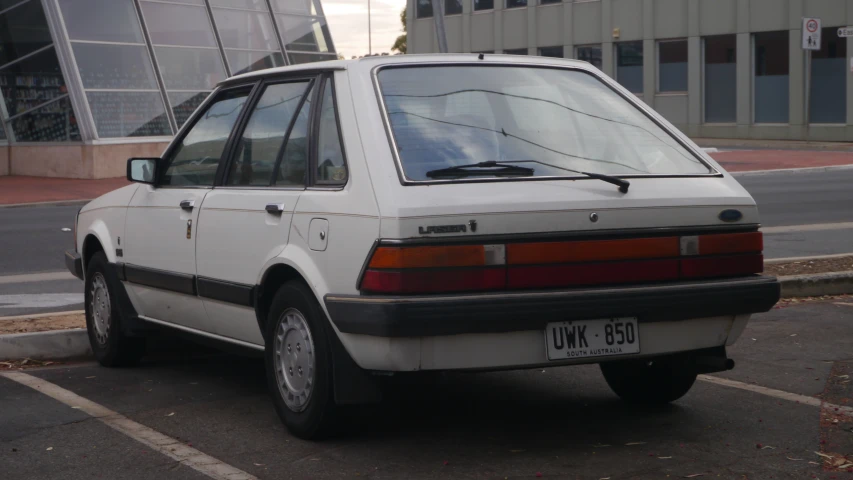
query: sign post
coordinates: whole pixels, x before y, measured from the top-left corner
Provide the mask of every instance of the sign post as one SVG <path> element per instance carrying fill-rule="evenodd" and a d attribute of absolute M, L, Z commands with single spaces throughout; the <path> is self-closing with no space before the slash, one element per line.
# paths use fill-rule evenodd
<path fill-rule="evenodd" d="M 818 18 L 803 18 L 802 33 L 802 47 L 805 53 L 805 99 L 804 112 L 806 128 L 808 129 L 810 124 L 811 82 L 811 69 L 812 51 L 819 51 L 821 47 L 821 20 Z"/>

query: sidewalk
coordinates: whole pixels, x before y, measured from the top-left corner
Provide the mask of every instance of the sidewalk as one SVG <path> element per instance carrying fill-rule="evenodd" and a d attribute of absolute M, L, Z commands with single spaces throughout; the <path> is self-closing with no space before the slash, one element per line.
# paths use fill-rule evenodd
<path fill-rule="evenodd" d="M 52 178 L 17 176 L 0 176 L 0 206 L 20 204 L 90 200 L 99 196 L 128 184 L 125 178 L 114 178 L 97 180 Z"/>
<path fill-rule="evenodd" d="M 763 170 L 770 170 L 835 166 L 853 164 L 853 152 L 827 151 L 777 150 L 745 150 L 741 151 L 723 151 L 709 154 L 729 172 L 741 172 Z"/>

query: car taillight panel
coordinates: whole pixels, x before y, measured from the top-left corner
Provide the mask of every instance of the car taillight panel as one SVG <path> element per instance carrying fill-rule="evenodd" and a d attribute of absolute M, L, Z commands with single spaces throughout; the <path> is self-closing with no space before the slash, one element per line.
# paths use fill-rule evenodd
<path fill-rule="evenodd" d="M 377 294 L 422 294 L 628 284 L 746 275 L 763 272 L 763 238 L 760 232 L 745 233 L 639 238 L 630 239 L 545 242 L 526 242 L 502 244 L 430 246 L 380 246 L 374 250 L 359 286 L 361 292 Z"/>

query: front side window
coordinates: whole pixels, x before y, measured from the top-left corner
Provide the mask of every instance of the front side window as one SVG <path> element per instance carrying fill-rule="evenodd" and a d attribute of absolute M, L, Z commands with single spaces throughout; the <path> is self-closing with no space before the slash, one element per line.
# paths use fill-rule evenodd
<path fill-rule="evenodd" d="M 172 154 L 162 178 L 160 184 L 171 186 L 212 186 L 216 176 L 216 172 L 232 130 L 250 93 L 250 87 L 222 92 L 201 115 Z"/>
<path fill-rule="evenodd" d="M 289 126 L 308 85 L 307 81 L 291 83 L 277 84 L 266 87 L 253 112 L 239 140 L 234 158 L 231 164 L 226 184 L 234 186 L 269 186 L 272 182 L 275 166 Z"/>
<path fill-rule="evenodd" d="M 433 181 L 435 170 L 490 161 L 495 161 L 531 169 L 533 177 L 577 177 L 577 171 L 621 175 L 643 174 L 664 175 L 708 174 L 713 171 L 634 105 L 592 74 L 580 70 L 507 66 L 435 66 L 431 67 L 385 68 L 378 75 L 381 91 L 404 176 L 411 181 Z M 459 179 L 470 178 L 460 174 Z"/>
<path fill-rule="evenodd" d="M 318 135 L 318 147 L 316 184 L 342 184 L 346 182 L 347 174 L 334 99 L 332 82 L 328 80 L 324 84 L 323 96 L 320 108 Z"/>

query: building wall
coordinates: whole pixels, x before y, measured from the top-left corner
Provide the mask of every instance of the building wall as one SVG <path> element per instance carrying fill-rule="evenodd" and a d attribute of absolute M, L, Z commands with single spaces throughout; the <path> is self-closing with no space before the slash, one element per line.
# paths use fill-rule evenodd
<path fill-rule="evenodd" d="M 17 145 L 9 147 L 9 170 L 7 174 L 14 175 L 68 178 L 96 179 L 126 176 L 127 159 L 133 157 L 159 157 L 169 143 L 158 142 L 153 143 L 118 144 L 112 145 L 74 145 L 70 144 L 56 145 L 43 144 Z M 2 173 L 2 150 L 0 150 L 0 176 Z"/>
<path fill-rule="evenodd" d="M 846 104 L 846 121 L 832 124 L 808 124 L 806 55 L 801 48 L 802 17 L 821 17 L 824 28 L 853 25 L 853 0 L 565 0 L 561 3 L 540 5 L 538 0 L 528 0 L 528 7 L 504 9 L 505 0 L 495 0 L 495 10 L 472 11 L 473 0 L 463 0 L 463 15 L 447 17 L 446 22 L 456 28 L 448 47 L 454 52 L 502 51 L 509 49 L 527 48 L 529 54 L 536 54 L 539 47 L 562 46 L 565 58 L 574 58 L 576 46 L 600 45 L 602 49 L 602 70 L 613 77 L 615 68 L 615 42 L 639 41 L 643 43 L 643 89 L 637 96 L 691 136 L 698 137 L 853 141 L 853 73 L 849 67 L 853 53 L 853 39 L 844 39 L 846 46 L 845 70 L 846 90 L 842 88 L 838 99 Z M 787 55 L 789 67 L 787 95 L 779 100 L 788 102 L 787 121 L 761 124 L 753 121 L 756 107 L 753 36 L 758 32 L 787 31 L 787 46 L 782 45 L 782 55 Z M 704 39 L 712 35 L 734 35 L 736 42 L 735 82 L 736 100 L 734 121 L 726 123 L 705 122 L 705 86 Z M 687 91 L 678 93 L 656 93 L 659 79 L 657 55 L 658 41 L 668 39 L 687 39 Z M 408 0 L 409 53 L 429 53 L 438 51 L 432 18 L 420 19 L 415 17 L 414 0 Z"/>

